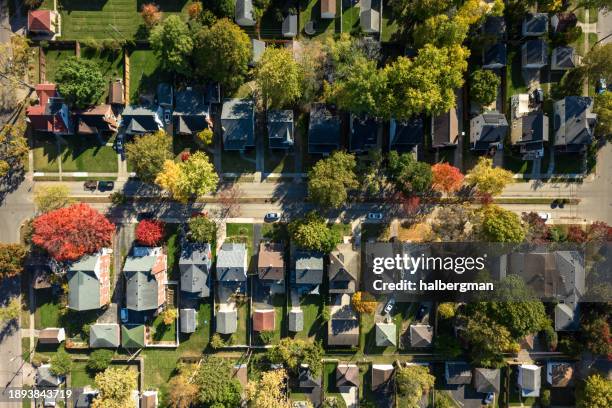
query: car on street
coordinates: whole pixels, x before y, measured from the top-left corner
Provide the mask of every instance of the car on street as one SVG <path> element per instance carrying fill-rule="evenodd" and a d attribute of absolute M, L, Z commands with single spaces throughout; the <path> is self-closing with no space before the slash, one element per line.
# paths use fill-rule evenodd
<path fill-rule="evenodd" d="M 367 214 L 367 219 L 372 220 L 382 220 L 383 218 L 383 214 L 379 212 L 371 212 Z"/>
<path fill-rule="evenodd" d="M 385 305 L 383 309 L 383 314 L 387 314 L 389 315 L 392 311 L 394 307 L 396 302 L 395 298 L 390 298 Z"/>
<path fill-rule="evenodd" d="M 271 212 L 266 214 L 265 213 L 264 220 L 267 222 L 275 222 L 280 220 L 281 216 L 281 214 L 276 212 Z"/>
<path fill-rule="evenodd" d="M 114 182 L 112 181 L 99 181 L 98 184 L 98 190 L 102 192 L 105 191 L 112 191 L 114 188 Z"/>
<path fill-rule="evenodd" d="M 494 392 L 490 392 L 486 394 L 486 395 L 483 399 L 483 404 L 486 405 L 492 404 L 495 398 L 495 394 Z"/>
<path fill-rule="evenodd" d="M 88 180 L 84 182 L 84 189 L 88 191 L 95 191 L 97 188 L 97 181 L 93 180 Z"/>
<path fill-rule="evenodd" d="M 537 214 L 543 221 L 547 222 L 551 220 L 552 219 L 552 215 L 550 213 L 546 212 L 537 212 Z"/>

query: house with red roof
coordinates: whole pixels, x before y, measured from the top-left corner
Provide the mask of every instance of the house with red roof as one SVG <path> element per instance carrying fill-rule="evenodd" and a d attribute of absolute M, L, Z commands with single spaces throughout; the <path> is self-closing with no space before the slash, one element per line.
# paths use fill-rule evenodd
<path fill-rule="evenodd" d="M 54 37 L 61 33 L 61 17 L 59 13 L 53 10 L 29 10 L 28 15 L 27 27 L 29 34 L 37 36 L 47 36 Z"/>
<path fill-rule="evenodd" d="M 56 84 L 38 84 L 35 89 L 39 100 L 39 104 L 27 107 L 26 114 L 33 131 L 47 132 L 59 135 L 72 135 L 74 129 L 69 109 L 63 98 L 59 95 Z"/>
<path fill-rule="evenodd" d="M 96 135 L 100 136 L 104 134 L 113 133 L 117 131 L 119 124 L 119 122 L 113 110 L 111 105 L 106 104 L 94 106 L 76 113 L 76 133 L 84 135 Z"/>

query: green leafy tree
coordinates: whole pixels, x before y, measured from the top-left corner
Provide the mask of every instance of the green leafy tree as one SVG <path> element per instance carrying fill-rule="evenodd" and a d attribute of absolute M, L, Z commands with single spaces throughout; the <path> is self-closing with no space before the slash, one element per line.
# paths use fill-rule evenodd
<path fill-rule="evenodd" d="M 18 123 L 16 124 L 4 124 L 0 132 L 0 178 L 9 178 L 22 172 L 27 161 L 29 149 L 27 140 L 25 136 L 25 123 Z"/>
<path fill-rule="evenodd" d="M 482 238 L 491 242 L 508 242 L 519 243 L 524 241 L 525 237 L 525 230 L 517 214 L 496 205 L 488 205 L 482 209 L 482 221 L 480 231 Z"/>
<path fill-rule="evenodd" d="M 14 244 L 0 243 L 0 281 L 6 278 L 11 278 L 22 273 L 25 259 L 27 255 L 27 248 L 20 244 Z"/>
<path fill-rule="evenodd" d="M 297 219 L 288 224 L 288 228 L 291 238 L 298 247 L 309 250 L 321 251 L 327 253 L 331 252 L 342 240 L 340 232 L 328 226 L 326 220 L 315 212 L 311 212 L 302 219 Z"/>
<path fill-rule="evenodd" d="M 492 163 L 492 159 L 484 157 L 480 157 L 477 163 L 466 175 L 466 182 L 470 185 L 476 188 L 479 193 L 490 194 L 494 196 L 500 194 L 507 185 L 513 183 L 514 181 L 512 172 L 499 167 L 493 167 Z"/>
<path fill-rule="evenodd" d="M 339 78 L 334 83 L 331 98 L 341 109 L 355 113 L 368 113 L 377 116 L 381 113 L 379 103 L 384 96 L 385 88 L 384 90 L 385 81 L 383 77 L 383 72 L 378 69 L 376 61 L 367 58 L 360 53 L 350 61 L 350 65 L 344 69 L 350 70 L 350 74 Z"/>
<path fill-rule="evenodd" d="M 439 304 L 437 309 L 438 315 L 439 315 L 441 319 L 449 319 L 455 316 L 457 306 L 455 303 L 451 302 L 445 302 Z"/>
<path fill-rule="evenodd" d="M 153 182 L 158 174 L 163 168 L 165 161 L 173 157 L 171 149 L 172 147 L 172 138 L 162 131 L 152 134 L 148 134 L 136 137 L 134 141 L 126 144 L 127 159 L 133 166 L 137 176 L 144 182 Z"/>
<path fill-rule="evenodd" d="M 54 374 L 59 376 L 68 374 L 72 368 L 72 361 L 70 355 L 62 349 L 61 349 L 51 357 L 50 364 L 50 371 Z"/>
<path fill-rule="evenodd" d="M 439 14 L 441 14 L 448 10 L 454 3 L 450 0 L 391 0 L 391 5 L 396 15 L 406 20 L 411 20 L 415 18 L 418 20 L 424 20 L 429 17 Z"/>
<path fill-rule="evenodd" d="M 579 0 L 575 3 L 575 9 L 579 8 L 583 8 L 608 10 L 612 9 L 612 0 Z"/>
<path fill-rule="evenodd" d="M 497 99 L 497 90 L 501 83 L 501 79 L 494 71 L 480 69 L 472 72 L 470 79 L 470 95 L 473 100 L 481 105 L 488 105 Z"/>
<path fill-rule="evenodd" d="M 412 365 L 408 366 L 400 367 L 396 370 L 396 384 L 398 393 L 401 398 L 407 402 L 407 406 L 413 407 L 417 407 L 422 397 L 428 393 L 433 388 L 435 381 L 435 377 L 429 373 L 429 367 L 418 365 Z"/>
<path fill-rule="evenodd" d="M 155 179 L 155 183 L 167 190 L 172 194 L 173 198 L 181 202 L 185 202 L 192 198 L 207 194 L 215 190 L 220 178 L 205 153 L 198 151 L 192 155 L 185 161 L 178 164 L 170 160 L 166 160 L 162 170 Z"/>
<path fill-rule="evenodd" d="M 255 69 L 254 77 L 266 108 L 281 108 L 296 101 L 301 96 L 301 76 L 300 67 L 294 59 L 290 50 L 286 48 L 267 47 Z"/>
<path fill-rule="evenodd" d="M 583 60 L 583 65 L 586 70 L 588 77 L 594 80 L 601 78 L 604 78 L 608 84 L 612 81 L 612 64 L 609 63 L 612 61 L 612 43 L 608 43 L 606 44 L 599 44 L 593 47 L 587 54 Z"/>
<path fill-rule="evenodd" d="M 406 194 L 415 193 L 420 193 L 428 191 L 431 187 L 433 179 L 431 167 L 426 163 L 417 161 L 411 153 L 404 153 L 400 155 L 397 151 L 390 151 L 388 158 L 388 167 L 391 178 L 395 183 L 398 189 Z"/>
<path fill-rule="evenodd" d="M 445 334 L 440 334 L 435 337 L 434 342 L 434 349 L 438 355 L 446 359 L 453 359 L 458 357 L 461 355 L 462 351 L 461 347 L 457 338 L 453 336 Z"/>
<path fill-rule="evenodd" d="M 450 46 L 457 44 L 462 44 L 468 34 L 469 28 L 464 19 L 452 18 L 445 14 L 440 14 L 428 18 L 421 23 L 416 25 L 413 34 L 413 40 L 416 46 L 420 48 L 427 44 L 431 44 L 438 47 Z"/>
<path fill-rule="evenodd" d="M 202 216 L 196 216 L 190 218 L 188 222 L 189 231 L 187 236 L 189 240 L 196 242 L 205 243 L 214 243 L 216 239 L 217 227 L 215 222 L 206 217 Z"/>
<path fill-rule="evenodd" d="M 226 18 L 233 18 L 235 14 L 235 1 L 231 0 L 212 0 L 207 3 L 207 7 L 210 7 L 217 17 L 221 18 L 225 17 Z"/>
<path fill-rule="evenodd" d="M 193 56 L 196 68 L 196 74 L 204 78 L 219 82 L 223 86 L 230 90 L 237 89 L 243 82 L 248 69 L 248 64 L 251 58 L 251 43 L 247 34 L 237 25 L 227 19 L 220 19 L 210 27 L 202 27 L 195 36 L 195 43 Z"/>
<path fill-rule="evenodd" d="M 28 38 L 22 35 L 14 34 L 10 36 L 10 40 L 0 44 L 0 74 L 2 74 L 0 78 L 0 109 L 8 112 L 15 108 L 20 101 L 17 94 L 16 90 L 24 85 L 24 79 L 28 73 L 30 63 L 29 62 L 31 54 Z"/>
<path fill-rule="evenodd" d="M 478 314 L 468 318 L 468 321 L 465 336 L 470 345 L 470 352 L 473 364 L 482 367 L 495 367 L 503 364 L 503 353 L 510 352 L 517 352 L 519 348 L 518 344 L 514 342 L 508 329 L 486 316 Z"/>
<path fill-rule="evenodd" d="M 110 365 L 112 361 L 114 354 L 112 350 L 100 349 L 93 351 L 90 355 L 86 365 L 89 370 L 98 372 L 106 370 Z"/>
<path fill-rule="evenodd" d="M 612 356 L 612 338 L 609 324 L 605 317 L 600 316 L 583 323 L 581 333 L 587 349 L 588 350 L 597 355 L 608 356 Z"/>
<path fill-rule="evenodd" d="M 219 333 L 214 333 L 211 339 L 210 346 L 215 350 L 222 348 L 226 346 L 226 342 L 223 339 Z"/>
<path fill-rule="evenodd" d="M 603 377 L 597 373 L 588 377 L 586 380 L 582 391 L 578 393 L 576 402 L 578 408 L 599 408 L 612 406 L 612 381 Z"/>
<path fill-rule="evenodd" d="M 75 202 L 70 196 L 70 192 L 69 187 L 65 184 L 61 184 L 57 185 L 40 187 L 35 190 L 34 198 L 34 202 L 39 213 L 43 213 L 65 207 L 70 205 Z"/>
<path fill-rule="evenodd" d="M 208 407 L 212 407 L 227 408 L 239 406 L 241 399 L 241 386 L 237 379 L 233 376 L 232 368 L 232 364 L 229 360 L 210 356 L 205 356 L 199 368 L 194 380 L 199 388 L 198 401 Z"/>
<path fill-rule="evenodd" d="M 0 305 L 0 323 L 17 319 L 20 315 L 21 311 L 21 303 L 18 297 L 14 297 L 5 305 Z"/>
<path fill-rule="evenodd" d="M 601 94 L 596 95 L 594 103 L 593 110 L 597 115 L 597 119 L 596 132 L 598 136 L 605 137 L 610 137 L 612 134 L 612 92 L 608 91 Z"/>
<path fill-rule="evenodd" d="M 212 129 L 208 128 L 206 128 L 198 133 L 197 136 L 197 140 L 201 142 L 204 146 L 208 147 L 209 146 L 213 143 L 213 137 L 214 135 Z"/>
<path fill-rule="evenodd" d="M 162 69 L 169 72 L 173 72 L 184 75 L 189 75 L 191 71 L 190 57 L 194 46 L 193 40 L 187 23 L 178 15 L 171 15 L 158 25 L 152 29 L 149 39 L 152 47 L 159 59 Z"/>
<path fill-rule="evenodd" d="M 278 344 L 268 351 L 268 359 L 273 363 L 278 364 L 282 364 L 287 367 L 290 372 L 297 374 L 300 364 L 307 364 L 312 373 L 316 376 L 320 374 L 322 370 L 322 360 L 324 352 L 323 348 L 320 342 L 309 342 L 302 339 L 282 338 Z"/>
<path fill-rule="evenodd" d="M 308 195 L 310 200 L 326 208 L 338 208 L 345 204 L 348 198 L 348 191 L 357 188 L 359 184 L 355 173 L 356 163 L 354 155 L 345 152 L 337 151 L 327 158 L 318 161 L 309 173 L 308 186 Z"/>
<path fill-rule="evenodd" d="M 79 108 L 84 108 L 96 104 L 103 95 L 106 83 L 97 63 L 91 60 L 83 58 L 70 57 L 62 62 L 55 75 L 55 81 L 57 82 L 59 93 L 65 98 L 66 102 Z"/>
<path fill-rule="evenodd" d="M 137 371 L 126 368 L 110 367 L 104 371 L 96 375 L 94 380 L 95 386 L 99 391 L 98 396 L 93 400 L 92 408 L 127 408 L 134 405 L 131 396 L 132 391 L 137 389 Z"/>

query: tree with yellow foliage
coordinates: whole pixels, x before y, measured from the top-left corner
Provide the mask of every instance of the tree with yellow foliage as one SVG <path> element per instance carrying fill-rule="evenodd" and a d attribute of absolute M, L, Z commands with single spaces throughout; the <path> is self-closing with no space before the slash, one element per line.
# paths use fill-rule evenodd
<path fill-rule="evenodd" d="M 96 375 L 95 380 L 95 385 L 99 392 L 92 404 L 92 408 L 129 408 L 133 407 L 134 403 L 131 398 L 131 392 L 137 388 L 137 372 L 133 370 L 114 367 L 110 367 L 103 372 Z"/>
<path fill-rule="evenodd" d="M 506 186 L 514 182 L 513 173 L 500 167 L 493 167 L 492 163 L 492 159 L 484 157 L 480 157 L 477 163 L 466 175 L 466 182 L 470 185 L 476 187 L 479 193 L 483 194 L 498 195 L 501 193 Z"/>
<path fill-rule="evenodd" d="M 291 404 L 286 394 L 286 387 L 287 373 L 283 368 L 278 370 L 263 372 L 260 381 L 249 382 L 246 389 L 246 393 L 250 408 L 290 408 Z"/>
<path fill-rule="evenodd" d="M 169 160 L 165 160 L 162 171 L 157 176 L 155 181 L 160 187 L 169 191 L 174 199 L 181 202 L 186 202 L 191 198 L 197 197 L 214 191 L 218 183 L 219 179 L 213 165 L 209 160 L 207 155 L 202 152 L 196 152 L 189 157 L 186 161 L 179 163 Z"/>
<path fill-rule="evenodd" d="M 359 291 L 354 293 L 352 297 L 352 305 L 354 310 L 359 313 L 366 313 L 371 314 L 375 312 L 377 304 L 376 300 L 370 293 L 366 292 Z"/>

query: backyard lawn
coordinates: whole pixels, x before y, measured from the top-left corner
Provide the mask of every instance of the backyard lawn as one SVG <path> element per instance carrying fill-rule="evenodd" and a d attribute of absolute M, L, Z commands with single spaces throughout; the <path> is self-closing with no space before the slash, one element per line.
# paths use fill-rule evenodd
<path fill-rule="evenodd" d="M 176 319 L 169 325 L 164 324 L 163 319 L 160 313 L 154 320 L 151 327 L 152 338 L 154 342 L 176 342 Z"/>
<path fill-rule="evenodd" d="M 254 252 L 253 245 L 253 224 L 243 223 L 226 223 L 226 235 L 229 240 L 226 239 L 226 242 L 234 242 L 245 243 L 247 248 L 247 255 L 249 259 Z"/>
<path fill-rule="evenodd" d="M 388 2 L 383 2 L 383 8 L 381 28 L 381 41 L 386 42 L 393 40 L 397 33 L 399 29 L 399 25 L 398 21 L 394 18 L 393 11 L 391 7 Z"/>
<path fill-rule="evenodd" d="M 88 59 L 94 61 L 100 70 L 105 79 L 105 84 L 108 84 L 111 80 L 118 79 L 123 79 L 124 72 L 123 57 L 123 52 L 119 50 L 98 50 L 91 48 L 81 48 L 81 58 Z M 107 100 L 108 94 L 108 86 L 105 86 L 103 95 L 99 101 L 99 103 L 103 103 Z"/>
<path fill-rule="evenodd" d="M 47 82 L 53 83 L 55 80 L 55 76 L 56 72 L 61 65 L 62 61 L 74 56 L 75 56 L 74 49 L 62 50 L 51 50 L 47 49 L 45 53 L 45 77 Z"/>
<path fill-rule="evenodd" d="M 59 172 L 59 162 L 56 142 L 53 138 L 36 134 L 34 136 L 34 146 L 33 150 L 34 162 L 34 171 L 45 172 Z"/>
<path fill-rule="evenodd" d="M 231 335 L 228 343 L 231 345 L 246 345 L 248 342 L 248 321 L 250 320 L 249 305 L 247 300 L 238 306 L 237 313 L 237 328 L 236 332 Z"/>
<path fill-rule="evenodd" d="M 210 303 L 201 303 L 196 317 L 198 322 L 195 332 L 189 335 L 189 337 L 182 335 L 188 338 L 184 339 L 181 339 L 178 351 L 182 356 L 191 357 L 189 356 L 199 357 L 206 348 L 210 340 L 210 333 L 212 316 L 211 313 L 212 308 Z"/>
<path fill-rule="evenodd" d="M 342 397 L 336 384 L 336 371 L 337 363 L 329 363 L 324 363 L 323 376 L 323 384 L 324 394 L 326 398 L 329 397 L 335 398 L 337 403 L 336 408 L 345 408 L 346 405 Z"/>
<path fill-rule="evenodd" d="M 170 280 L 174 280 L 178 279 L 179 274 L 178 267 L 178 260 L 180 256 L 180 243 L 178 231 L 178 224 L 166 224 L 166 250 L 167 256 L 168 278 Z"/>
<path fill-rule="evenodd" d="M 275 313 L 275 323 L 274 334 L 272 340 L 269 344 L 278 344 L 283 335 L 285 323 L 286 310 L 285 305 L 285 296 L 282 294 L 275 294 L 272 298 L 272 303 L 274 307 Z M 262 345 L 266 344 L 261 340 L 261 339 L 257 332 L 253 332 L 253 339 L 254 343 Z"/>
<path fill-rule="evenodd" d="M 86 365 L 88 363 L 81 361 L 73 361 L 71 373 L 71 380 L 70 387 L 75 388 L 83 387 L 88 385 L 93 386 L 95 374 L 93 374 L 87 370 Z"/>
<path fill-rule="evenodd" d="M 343 7 L 342 14 L 342 33 L 351 33 L 358 32 L 360 28 L 360 8 L 355 4 L 351 7 Z M 342 3 L 342 1 L 339 2 Z"/>
<path fill-rule="evenodd" d="M 137 103 L 140 94 L 148 94 L 152 95 L 155 93 L 157 84 L 167 79 L 165 74 L 161 70 L 159 66 L 159 60 L 151 50 L 135 50 L 129 55 L 130 63 L 130 74 L 129 78 L 130 102 Z"/>
<path fill-rule="evenodd" d="M 40 289 L 42 290 L 37 290 L 35 296 L 36 300 L 35 323 L 35 329 L 42 329 L 50 327 L 60 327 L 61 310 L 61 306 L 58 302 L 58 297 L 52 293 L 52 289 Z"/>
<path fill-rule="evenodd" d="M 336 19 L 321 19 L 321 4 L 320 0 L 310 0 L 308 1 L 300 2 L 299 12 L 300 10 L 299 23 L 299 30 L 302 34 L 306 23 L 310 21 L 314 22 L 315 35 L 333 35 L 336 30 L 336 24 L 340 25 L 340 20 L 339 16 L 342 8 L 342 0 L 337 0 L 336 11 Z"/>
<path fill-rule="evenodd" d="M 295 334 L 295 338 L 307 340 L 319 341 L 323 341 L 325 336 L 327 325 L 323 322 L 321 318 L 323 307 L 324 307 L 321 295 L 308 295 L 301 298 L 300 302 L 300 306 L 303 312 L 304 318 L 304 328 L 302 331 Z"/>
<path fill-rule="evenodd" d="M 508 99 L 513 95 L 527 92 L 527 86 L 526 86 L 522 75 L 521 60 L 521 51 L 520 47 L 514 46 L 509 46 L 508 50 L 506 72 L 507 85 L 506 94 Z"/>

